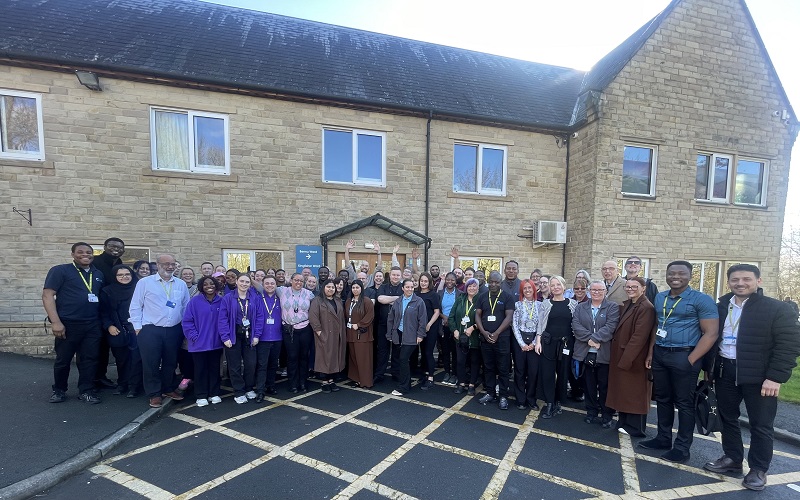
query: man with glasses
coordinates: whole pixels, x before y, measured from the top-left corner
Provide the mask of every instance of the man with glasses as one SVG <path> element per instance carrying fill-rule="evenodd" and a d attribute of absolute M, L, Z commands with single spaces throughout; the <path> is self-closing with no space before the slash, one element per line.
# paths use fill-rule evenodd
<path fill-rule="evenodd" d="M 626 274 L 625 280 L 628 280 L 639 275 L 642 269 L 642 260 L 636 256 L 631 256 L 626 261 L 624 267 Z M 652 303 L 654 303 L 655 298 L 658 293 L 658 288 L 652 281 L 650 278 L 645 278 L 646 284 L 645 294 L 648 300 Z"/>
<path fill-rule="evenodd" d="M 625 280 L 620 275 L 615 261 L 610 260 L 605 262 L 604 262 L 601 269 L 607 291 L 606 299 L 615 302 L 620 307 L 627 298 L 624 288 Z"/>
<path fill-rule="evenodd" d="M 545 299 L 549 298 L 550 296 L 549 282 L 551 277 L 550 275 L 542 275 L 539 279 L 537 283 L 538 288 L 537 297 L 537 301 L 541 302 Z"/>
<path fill-rule="evenodd" d="M 175 378 L 179 349 L 184 339 L 181 323 L 189 298 L 189 292 L 184 283 L 173 275 L 178 264 L 172 254 L 161 254 L 157 260 L 158 273 L 142 279 L 136 284 L 129 311 L 131 322 L 135 330 L 142 360 L 144 389 L 149 399 L 150 408 L 162 407 L 163 397 L 168 397 L 177 401 L 183 400 L 183 396 L 176 391 L 178 385 Z"/>

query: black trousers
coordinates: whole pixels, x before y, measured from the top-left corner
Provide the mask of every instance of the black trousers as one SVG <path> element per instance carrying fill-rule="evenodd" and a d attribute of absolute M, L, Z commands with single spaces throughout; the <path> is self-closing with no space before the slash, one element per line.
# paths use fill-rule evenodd
<path fill-rule="evenodd" d="M 131 351 L 126 345 L 121 347 L 110 347 L 111 350 L 115 359 L 117 370 L 117 384 L 121 389 L 126 390 L 129 388 L 129 380 L 131 372 Z"/>
<path fill-rule="evenodd" d="M 307 324 L 306 328 L 296 329 L 290 334 L 283 334 L 283 340 L 282 344 L 285 345 L 287 354 L 287 373 L 290 389 L 298 389 L 305 386 L 308 375 L 308 354 L 309 346 L 313 341 L 313 334 L 311 326 Z"/>
<path fill-rule="evenodd" d="M 129 391 L 137 392 L 143 390 L 143 370 L 141 354 L 138 345 L 133 349 L 129 349 L 129 375 L 126 382 Z"/>
<path fill-rule="evenodd" d="M 561 353 L 564 346 L 563 339 L 557 338 L 552 338 L 549 344 L 543 344 L 539 364 L 539 378 L 542 390 L 540 395 L 546 403 L 551 404 L 559 403 L 566 400 L 567 394 L 567 383 L 571 359 L 570 355 Z"/>
<path fill-rule="evenodd" d="M 392 342 L 386 338 L 387 328 L 387 324 L 383 323 L 378 323 L 375 338 L 376 353 L 375 362 L 374 377 L 379 378 L 383 378 L 387 370 L 392 350 Z M 393 361 L 392 366 L 392 373 L 397 375 L 397 366 Z"/>
<path fill-rule="evenodd" d="M 538 379 L 540 355 L 533 351 L 523 351 L 516 339 L 511 339 L 514 356 L 514 382 L 515 396 L 518 404 L 526 404 L 532 406 L 537 403 L 536 392 Z"/>
<path fill-rule="evenodd" d="M 509 391 L 509 375 L 511 342 L 510 341 L 511 335 L 508 331 L 499 335 L 497 341 L 493 344 L 481 339 L 481 353 L 483 360 L 485 370 L 484 387 L 488 394 L 497 395 L 501 397 L 508 397 Z M 499 383 L 499 394 L 495 394 L 495 388 Z"/>
<path fill-rule="evenodd" d="M 256 385 L 256 392 L 263 394 L 267 388 L 274 388 L 282 342 L 282 340 L 276 341 L 262 341 L 256 346 L 257 356 Z"/>
<path fill-rule="evenodd" d="M 462 385 L 467 384 L 467 363 L 471 366 L 469 374 L 470 376 L 469 384 L 474 387 L 477 383 L 481 361 L 481 348 L 472 348 L 456 346 L 457 358 L 457 373 L 458 383 Z"/>
<path fill-rule="evenodd" d="M 443 361 L 443 369 L 446 374 L 455 374 L 457 371 L 457 352 L 456 341 L 448 325 L 443 325 L 441 330 L 442 332 L 441 343 L 441 350 L 439 356 Z"/>
<path fill-rule="evenodd" d="M 411 381 L 410 358 L 417 347 L 416 345 L 407 345 L 393 344 L 393 351 L 398 353 L 397 365 L 398 373 L 398 391 L 405 394 L 411 391 Z"/>
<path fill-rule="evenodd" d="M 220 369 L 222 349 L 215 349 L 215 350 L 196 352 L 191 353 L 194 364 L 194 391 L 197 399 L 207 399 L 214 396 L 219 396 L 221 379 L 220 374 Z"/>
<path fill-rule="evenodd" d="M 110 347 L 104 331 L 104 335 L 101 337 L 98 351 L 96 371 L 94 379 L 96 381 L 107 378 L 107 369 L 110 359 L 109 353 Z M 116 352 L 114 356 L 116 360 Z"/>
<path fill-rule="evenodd" d="M 193 380 L 195 377 L 195 370 L 193 358 L 192 354 L 186 349 L 180 348 L 178 352 L 178 367 L 181 374 L 182 378 Z"/>
<path fill-rule="evenodd" d="M 137 340 L 142 360 L 144 391 L 148 397 L 160 396 L 164 393 L 173 392 L 177 386 L 175 382 L 175 370 L 177 366 L 178 351 L 184 338 L 180 324 L 170 327 L 160 327 L 152 325 L 144 325 L 137 336 Z"/>
<path fill-rule="evenodd" d="M 761 384 L 748 384 L 736 385 L 736 362 L 719 356 L 716 362 L 714 379 L 719 412 L 723 424 L 722 435 L 722 445 L 724 453 L 736 462 L 743 462 L 743 445 L 738 419 L 740 415 L 740 403 L 744 401 L 750 424 L 750 448 L 748 454 L 748 461 L 750 468 L 768 472 L 773 453 L 773 426 L 777 408 L 777 398 L 761 396 Z"/>
<path fill-rule="evenodd" d="M 606 406 L 606 399 L 608 391 L 609 369 L 609 364 L 598 364 L 593 368 L 583 363 L 583 378 L 585 394 L 585 406 L 588 416 L 601 416 L 604 421 L 612 420 L 614 411 Z"/>
<path fill-rule="evenodd" d="M 51 389 L 66 392 L 67 390 L 70 370 L 73 357 L 77 354 L 77 366 L 79 374 L 78 387 L 79 392 L 83 393 L 93 389 L 97 366 L 97 359 L 102 333 L 99 321 L 77 322 L 62 320 L 65 330 L 66 339 L 55 338 L 55 345 L 56 358 L 54 364 L 54 383 Z"/>
<path fill-rule="evenodd" d="M 231 385 L 234 390 L 234 396 L 239 397 L 252 390 L 255 386 L 255 377 L 257 358 L 257 349 L 251 345 L 251 340 L 242 335 L 237 334 L 236 344 L 235 342 L 231 348 L 224 348 Z"/>
<path fill-rule="evenodd" d="M 655 345 L 652 366 L 652 371 L 654 379 L 654 397 L 657 404 L 658 428 L 657 439 L 672 442 L 672 429 L 675 409 L 678 409 L 678 431 L 672 448 L 688 453 L 693 440 L 693 433 L 695 425 L 694 398 L 698 377 L 702 364 L 699 360 L 693 367 L 688 360 L 689 351 L 670 351 Z"/>
<path fill-rule="evenodd" d="M 434 355 L 434 351 L 439 340 L 437 335 L 430 332 L 428 333 L 421 343 L 421 348 L 423 355 L 425 373 L 430 377 L 433 377 L 436 369 L 436 361 Z"/>

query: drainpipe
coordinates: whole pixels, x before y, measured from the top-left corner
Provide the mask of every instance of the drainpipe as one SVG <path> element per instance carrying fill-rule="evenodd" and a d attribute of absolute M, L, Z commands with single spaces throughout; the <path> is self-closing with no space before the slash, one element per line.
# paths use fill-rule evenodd
<path fill-rule="evenodd" d="M 566 158 L 565 181 L 565 188 L 564 211 L 563 217 L 565 222 L 567 221 L 568 206 L 569 184 L 570 151 L 570 147 L 571 139 L 569 135 L 565 135 L 566 149 Z M 561 275 L 566 277 L 565 271 L 566 259 L 567 243 L 565 243 L 562 248 L 562 264 Z"/>
<path fill-rule="evenodd" d="M 424 233 L 426 237 L 429 237 L 429 219 L 430 197 L 430 159 L 431 137 L 431 123 L 433 115 L 432 111 L 430 109 L 426 127 L 426 158 L 425 191 L 425 206 L 424 229 Z M 424 269 L 428 270 L 428 263 L 430 242 L 425 245 L 424 254 Z"/>

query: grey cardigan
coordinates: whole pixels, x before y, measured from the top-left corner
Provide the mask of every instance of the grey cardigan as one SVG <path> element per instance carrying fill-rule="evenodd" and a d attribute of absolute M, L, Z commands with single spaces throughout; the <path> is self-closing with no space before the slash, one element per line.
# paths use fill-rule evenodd
<path fill-rule="evenodd" d="M 604 364 L 610 364 L 611 341 L 619 320 L 619 306 L 614 302 L 604 298 L 593 321 L 592 315 L 592 304 L 590 300 L 578 304 L 573 313 L 572 327 L 575 338 L 573 353 L 573 359 L 583 361 L 589 351 L 588 341 L 593 340 L 601 344 L 597 357 L 597 363 Z"/>
<path fill-rule="evenodd" d="M 412 296 L 403 316 L 403 326 L 404 328 L 401 339 L 398 329 L 402 312 L 402 305 L 403 295 L 393 302 L 387 320 L 387 332 L 386 336 L 393 344 L 410 345 L 417 345 L 417 338 L 425 338 L 427 334 L 426 330 L 427 322 L 427 312 L 424 300 L 415 294 Z"/>
<path fill-rule="evenodd" d="M 552 303 L 549 298 L 542 301 L 539 307 L 539 321 L 536 333 L 541 336 L 546 330 L 550 311 L 552 308 Z M 569 301 L 568 306 L 570 311 L 574 316 L 575 309 L 578 304 L 578 302 L 571 298 L 569 299 L 564 299 Z"/>

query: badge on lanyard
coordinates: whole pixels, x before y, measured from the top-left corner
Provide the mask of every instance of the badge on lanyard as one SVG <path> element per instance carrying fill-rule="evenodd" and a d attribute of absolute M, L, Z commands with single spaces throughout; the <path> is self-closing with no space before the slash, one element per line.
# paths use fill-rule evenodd
<path fill-rule="evenodd" d="M 170 308 L 174 308 L 176 307 L 176 303 L 170 300 L 167 300 L 165 305 Z"/>
<path fill-rule="evenodd" d="M 348 322 L 347 325 L 347 329 L 352 329 L 354 328 L 352 323 Z"/>
<path fill-rule="evenodd" d="M 495 322 L 496 320 L 496 316 L 494 315 L 490 315 L 487 317 L 487 321 L 490 322 Z"/>
<path fill-rule="evenodd" d="M 92 303 L 96 303 L 99 302 L 98 298 L 95 294 L 91 293 L 89 293 L 88 296 L 88 301 Z"/>
<path fill-rule="evenodd" d="M 272 317 L 266 319 L 266 324 L 271 325 L 275 323 L 275 321 Z"/>
<path fill-rule="evenodd" d="M 661 338 L 666 338 L 667 334 L 667 330 L 663 329 L 664 328 L 660 328 L 656 330 L 656 335 Z"/>
<path fill-rule="evenodd" d="M 247 327 L 251 326 L 250 325 L 250 323 L 249 319 L 245 318 L 243 318 L 242 322 L 242 326 Z"/>
<path fill-rule="evenodd" d="M 461 324 L 466 326 L 470 321 L 469 316 L 466 316 L 466 315 L 462 318 L 461 323 Z"/>

